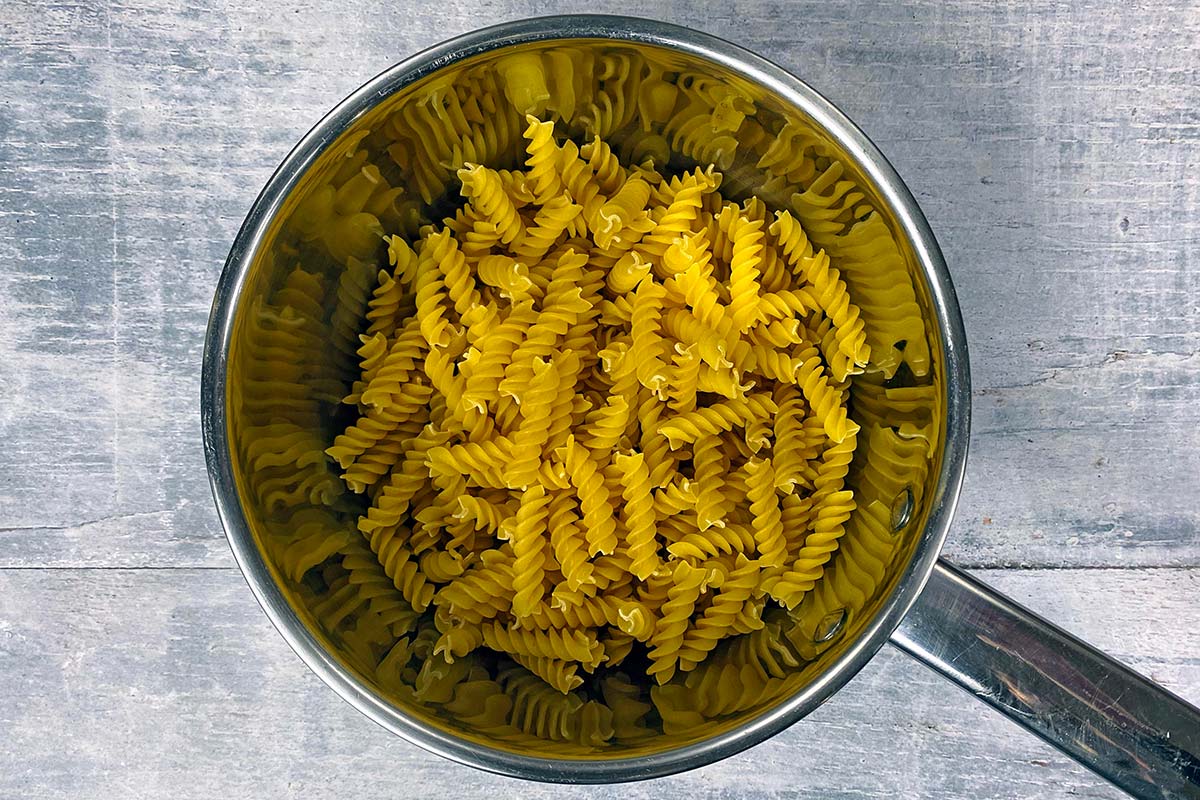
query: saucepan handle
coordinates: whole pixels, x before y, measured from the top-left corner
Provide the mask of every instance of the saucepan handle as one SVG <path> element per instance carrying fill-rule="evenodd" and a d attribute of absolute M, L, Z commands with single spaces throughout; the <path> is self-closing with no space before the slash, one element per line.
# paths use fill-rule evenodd
<path fill-rule="evenodd" d="M 916 604 L 890 638 L 892 643 L 1119 787 L 1138 798 L 1200 798 L 1200 711 L 1194 706 L 945 562 L 940 560 Z"/>

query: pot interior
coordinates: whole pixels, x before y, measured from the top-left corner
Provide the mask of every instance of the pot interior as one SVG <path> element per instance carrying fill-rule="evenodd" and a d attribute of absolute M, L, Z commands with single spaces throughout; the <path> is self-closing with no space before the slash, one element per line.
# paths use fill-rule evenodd
<path fill-rule="evenodd" d="M 749 725 L 825 676 L 883 609 L 914 554 L 933 502 L 944 446 L 945 359 L 927 281 L 897 215 L 843 147 L 813 118 L 775 91 L 708 57 L 646 43 L 605 39 L 549 40 L 491 49 L 425 72 L 354 118 L 317 152 L 273 211 L 249 260 L 232 319 L 226 378 L 226 432 L 238 502 L 261 559 L 296 617 L 332 659 L 389 713 L 452 740 L 542 759 L 619 759 L 663 753 Z M 367 499 L 348 490 L 325 451 L 350 418 L 342 401 L 358 374 L 359 321 L 379 270 L 388 266 L 383 234 L 410 237 L 460 204 L 456 170 L 466 160 L 504 169 L 522 166 L 527 111 L 540 116 L 581 144 L 599 133 L 628 164 L 650 158 L 672 172 L 712 163 L 725 174 L 721 193 L 738 201 L 757 194 L 771 209 L 788 209 L 830 256 L 860 310 L 871 350 L 870 363 L 849 387 L 851 417 L 862 425 L 848 479 L 857 506 L 819 580 L 792 611 L 768 604 L 760 629 L 724 641 L 707 662 L 653 690 L 641 658 L 599 670 L 568 696 L 513 677 L 513 663 L 479 651 L 448 665 L 430 656 L 436 632 L 430 615 L 406 614 L 394 580 L 370 560 L 370 542 L 355 527 Z"/>

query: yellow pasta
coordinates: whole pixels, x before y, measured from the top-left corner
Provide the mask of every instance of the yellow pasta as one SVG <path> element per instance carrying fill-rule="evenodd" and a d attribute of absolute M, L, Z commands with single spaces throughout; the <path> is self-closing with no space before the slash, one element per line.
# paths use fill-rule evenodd
<path fill-rule="evenodd" d="M 640 383 L 661 397 L 665 397 L 665 384 L 670 379 L 665 361 L 667 354 L 664 340 L 661 335 L 661 313 L 665 290 L 650 277 L 646 277 L 639 285 L 634 295 L 631 322 L 631 333 L 632 341 L 630 353 Z"/>
<path fill-rule="evenodd" d="M 807 681 L 801 663 L 815 659 L 874 605 L 913 540 L 941 444 L 944 382 L 907 251 L 886 211 L 817 126 L 774 105 L 738 76 L 701 74 L 670 53 L 611 42 L 604 47 L 548 42 L 447 67 L 392 96 L 378 118 L 357 122 L 316 160 L 266 257 L 299 265 L 251 297 L 230 363 L 230 433 L 264 553 L 343 658 L 403 706 L 415 706 L 498 745 L 563 757 L 591 757 L 611 746 L 639 748 L 662 732 L 695 738 L 710 722 L 775 703 Z"/>
<path fill-rule="evenodd" d="M 433 654 L 443 656 L 447 662 L 452 663 L 455 658 L 461 658 L 482 645 L 483 641 L 482 630 L 478 625 L 463 624 L 451 627 L 442 633 L 434 647 Z"/>
<path fill-rule="evenodd" d="M 528 126 L 523 133 L 528 142 L 525 149 L 528 154 L 527 163 L 529 168 L 527 176 L 528 182 L 532 183 L 534 201 L 544 206 L 562 190 L 562 180 L 556 165 L 558 153 L 553 136 L 554 126 L 551 121 L 541 121 L 532 115 L 527 115 Z"/>
<path fill-rule="evenodd" d="M 467 197 L 483 219 L 495 225 L 499 233 L 500 243 L 509 244 L 519 241 L 525 235 L 525 227 L 514 203 L 507 191 L 502 177 L 493 170 L 476 164 L 466 166 L 459 170 L 459 177 L 462 183 L 463 194 Z"/>
<path fill-rule="evenodd" d="M 730 233 L 732 249 L 730 262 L 730 315 L 736 328 L 743 332 L 747 332 L 760 316 L 759 303 L 760 286 L 758 281 L 762 259 L 762 221 L 739 217 Z"/>
<path fill-rule="evenodd" d="M 579 687 L 584 683 L 584 678 L 578 674 L 579 667 L 577 662 L 545 657 L 520 655 L 514 655 L 514 661 L 542 679 L 551 686 L 564 694 L 568 694 Z"/>
<path fill-rule="evenodd" d="M 281 557 L 294 577 L 333 560 L 320 608 L 389 687 L 416 701 L 437 705 L 507 741 L 547 740 L 576 748 L 648 736 L 651 700 L 669 730 L 746 708 L 780 688 L 797 656 L 782 622 L 851 595 L 872 555 L 857 544 L 834 589 L 814 593 L 848 532 L 857 500 L 847 485 L 859 427 L 848 413 L 848 379 L 868 369 L 874 345 L 888 334 L 869 327 L 852 291 L 862 272 L 840 270 L 837 247 L 877 247 L 873 239 L 838 241 L 844 209 L 860 201 L 825 165 L 774 150 L 744 91 L 691 75 L 686 81 L 626 57 L 595 61 L 604 89 L 585 95 L 578 84 L 591 74 L 571 58 L 530 54 L 506 58 L 498 72 L 478 78 L 491 104 L 451 91 L 395 115 L 389 153 L 427 202 L 457 190 L 460 198 L 439 223 L 420 218 L 355 154 L 304 219 L 321 241 L 354 227 L 375 230 L 359 213 L 389 227 L 386 265 L 357 260 L 328 284 L 341 300 L 334 350 L 358 347 L 348 392 L 329 380 L 328 393 L 358 413 L 325 451 L 350 490 L 364 495 L 357 526 L 330 524 L 327 545 L 308 521 L 281 543 Z M 779 178 L 810 183 L 788 211 L 756 197 L 739 204 L 723 197 L 720 167 L 739 146 L 755 147 Z M 320 286 L 302 273 L 281 294 L 293 305 L 266 318 L 292 346 L 326 346 L 307 320 L 321 313 Z M 325 461 L 297 431 L 298 421 L 247 452 L 263 470 Z M 906 397 L 871 374 L 862 407 L 872 413 Z M 688 172 L 663 173 L 668 149 L 701 162 Z M 928 445 L 929 419 L 914 412 L 903 431 Z M 645 664 L 654 692 L 625 678 L 631 664 Z M 684 685 L 698 700 L 687 708 Z M 603 137 L 620 131 L 619 147 Z"/>
<path fill-rule="evenodd" d="M 568 474 L 571 484 L 578 492 L 589 555 L 610 554 L 616 549 L 616 536 L 613 509 L 608 490 L 591 454 L 571 437 L 562 447 L 555 451 L 554 457 L 561 460 Z"/>
<path fill-rule="evenodd" d="M 514 585 L 513 614 L 519 617 L 531 615 L 540 607 L 545 590 L 544 581 L 546 523 L 548 499 L 542 486 L 536 483 L 523 492 L 519 509 L 507 533 L 514 555 Z"/>
<path fill-rule="evenodd" d="M 738 615 L 759 584 L 759 565 L 741 554 L 735 563 L 735 567 L 724 579 L 715 595 L 712 603 L 702 614 L 694 626 L 687 631 L 679 652 L 680 668 L 684 671 L 689 671 L 702 662 L 723 638 L 733 635 Z"/>
<path fill-rule="evenodd" d="M 602 658 L 602 648 L 594 635 L 580 630 L 558 630 L 520 629 L 506 626 L 498 622 L 492 622 L 481 627 L 485 645 L 497 651 L 519 655 L 554 658 L 578 662 L 596 667 Z"/>
<path fill-rule="evenodd" d="M 553 409 L 559 388 L 559 376 L 554 364 L 536 357 L 532 363 L 533 374 L 519 398 L 515 398 L 520 405 L 521 422 L 516 432 L 512 463 L 507 465 L 509 482 L 515 487 L 525 488 L 536 482 L 544 446 L 549 438 Z"/>
<path fill-rule="evenodd" d="M 578 590 L 581 586 L 594 584 L 593 574 L 594 566 L 588 559 L 587 547 L 578 516 L 576 499 L 569 492 L 559 491 L 552 495 L 549 503 L 547 523 L 551 548 L 563 577 L 564 585 L 571 590 Z"/>
<path fill-rule="evenodd" d="M 596 454 L 611 453 L 620 445 L 629 421 L 630 407 L 629 401 L 623 396 L 618 394 L 607 397 L 604 406 L 594 409 L 585 417 L 580 435 L 580 442 Z"/>
<path fill-rule="evenodd" d="M 734 400 L 718 403 L 667 419 L 658 428 L 669 439 L 672 448 L 678 448 L 705 436 L 718 434 L 736 427 L 744 427 L 757 418 L 773 415 L 779 409 L 768 395 L 764 393 L 750 396 L 743 400 Z"/>
<path fill-rule="evenodd" d="M 630 570 L 637 579 L 643 580 L 650 576 L 659 567 L 654 516 L 654 503 L 651 493 L 650 474 L 646 467 L 644 453 L 614 455 L 613 463 L 621 477 L 625 505 L 623 518 L 626 537 L 626 550 L 631 560 Z"/>
<path fill-rule="evenodd" d="M 687 510 L 694 509 L 698 501 L 698 497 L 693 482 L 685 477 L 681 477 L 656 490 L 653 495 L 653 504 L 656 515 L 661 518 L 681 513 Z"/>
<path fill-rule="evenodd" d="M 760 564 L 764 567 L 782 567 L 786 556 L 786 541 L 783 529 L 779 501 L 776 491 L 775 471 L 769 460 L 753 458 L 746 463 L 747 498 L 750 502 L 750 510 L 754 517 L 754 532 Z"/>
<path fill-rule="evenodd" d="M 677 564 L 672 573 L 672 583 L 667 593 L 667 600 L 662 606 L 662 615 L 650 640 L 652 647 L 649 652 L 651 665 L 647 672 L 660 684 L 666 683 L 674 674 L 691 616 L 698 600 L 703 591 L 708 574 L 704 569 L 690 566 L 685 560 Z"/>

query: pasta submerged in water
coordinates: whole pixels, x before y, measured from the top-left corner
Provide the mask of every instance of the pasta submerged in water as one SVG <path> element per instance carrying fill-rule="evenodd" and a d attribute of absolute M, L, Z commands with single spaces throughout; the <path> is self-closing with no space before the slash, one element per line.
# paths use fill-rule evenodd
<path fill-rule="evenodd" d="M 579 147 L 547 121 L 527 117 L 525 170 L 509 171 L 469 162 L 457 172 L 464 203 L 440 225 L 425 225 L 414 238 L 388 237 L 391 271 L 382 273 L 361 322 L 360 375 L 348 398 L 360 415 L 328 449 L 349 488 L 370 498 L 357 526 L 384 572 L 416 614 L 428 615 L 430 652 L 447 669 L 480 647 L 501 655 L 570 699 L 586 677 L 637 655 L 659 686 L 702 665 L 723 639 L 763 628 L 767 603 L 793 609 L 817 585 L 856 505 L 845 481 L 860 428 L 848 415 L 849 377 L 862 371 L 871 353 L 859 311 L 828 256 L 788 211 L 771 212 L 755 197 L 741 204 L 725 200 L 715 166 L 670 175 L 657 169 L 653 158 L 625 165 L 599 136 Z"/>

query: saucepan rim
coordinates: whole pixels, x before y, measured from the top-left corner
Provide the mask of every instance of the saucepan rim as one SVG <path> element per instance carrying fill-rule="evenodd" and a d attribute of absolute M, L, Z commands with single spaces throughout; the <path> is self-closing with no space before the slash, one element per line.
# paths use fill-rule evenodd
<path fill-rule="evenodd" d="M 235 240 L 216 289 L 203 356 L 201 411 L 205 454 L 214 499 L 233 554 L 257 600 L 280 633 L 311 670 L 355 708 L 390 731 L 438 755 L 485 770 L 520 778 L 569 783 L 602 783 L 654 778 L 694 768 L 733 755 L 779 732 L 811 712 L 850 679 L 877 652 L 914 603 L 930 575 L 947 534 L 962 485 L 968 440 L 970 391 L 965 331 L 947 267 L 927 220 L 898 174 L 868 137 L 835 106 L 801 80 L 758 55 L 709 34 L 660 21 L 604 15 L 562 15 L 508 22 L 461 35 L 403 60 L 363 85 L 324 117 L 285 158 L 254 203 Z M 409 715 L 380 697 L 330 654 L 294 612 L 259 551 L 238 498 L 230 454 L 226 412 L 227 371 L 232 330 L 250 267 L 284 199 L 322 152 L 363 115 L 402 88 L 452 64 L 489 51 L 532 42 L 572 39 L 606 39 L 658 46 L 713 62 L 772 92 L 801 109 L 836 140 L 877 187 L 910 244 L 925 277 L 937 326 L 944 379 L 944 452 L 925 527 L 906 568 L 875 617 L 837 659 L 798 693 L 745 723 L 704 740 L 655 753 L 635 756 L 565 758 L 528 756 L 465 740 Z"/>

